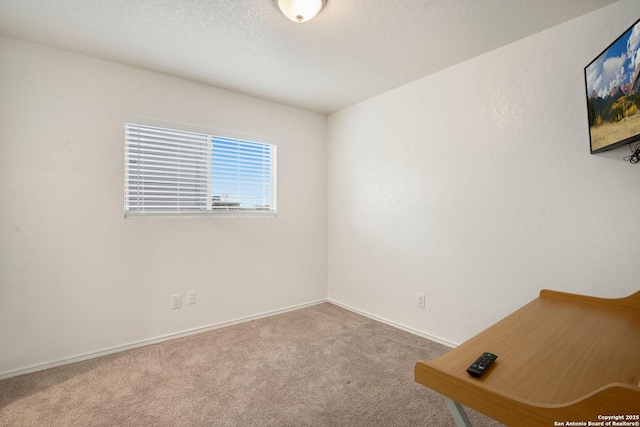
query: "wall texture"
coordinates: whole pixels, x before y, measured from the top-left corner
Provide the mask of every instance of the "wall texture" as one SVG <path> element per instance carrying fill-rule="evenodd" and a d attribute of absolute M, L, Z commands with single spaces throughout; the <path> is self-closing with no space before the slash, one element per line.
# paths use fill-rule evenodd
<path fill-rule="evenodd" d="M 608 297 L 623 297 L 638 290 L 637 262 L 640 251 L 640 240 L 635 230 L 640 209 L 640 167 L 621 160 L 630 153 L 627 147 L 599 155 L 590 155 L 583 68 L 640 16 L 640 4 L 634 0 L 622 1 L 366 101 L 329 116 L 328 135 L 328 296 L 334 301 L 450 343 L 460 343 L 537 296 L 542 287 Z M 426 308 L 416 307 L 416 292 L 426 293 Z"/>
<path fill-rule="evenodd" d="M 326 299 L 326 116 L 300 110 L 139 69 L 0 37 L 0 376 L 32 367 L 253 315 Z M 272 138 L 278 146 L 278 218 L 193 219 L 123 219 L 124 187 L 124 120 L 132 117 L 191 125 L 204 128 Z M 183 294 L 183 308 L 170 310 L 170 294 Z M 196 305 L 186 305 L 187 291 L 197 291 Z"/>

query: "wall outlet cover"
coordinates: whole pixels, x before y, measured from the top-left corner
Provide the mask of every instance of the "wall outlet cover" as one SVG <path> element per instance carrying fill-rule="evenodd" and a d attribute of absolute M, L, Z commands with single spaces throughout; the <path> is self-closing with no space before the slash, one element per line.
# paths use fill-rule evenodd
<path fill-rule="evenodd" d="M 194 291 L 192 291 L 187 293 L 187 304 L 195 304 L 196 300 L 196 292 Z"/>
<path fill-rule="evenodd" d="M 172 295 L 171 298 L 171 308 L 173 309 L 177 309 L 181 308 L 181 295 L 179 294 L 175 295 Z"/>

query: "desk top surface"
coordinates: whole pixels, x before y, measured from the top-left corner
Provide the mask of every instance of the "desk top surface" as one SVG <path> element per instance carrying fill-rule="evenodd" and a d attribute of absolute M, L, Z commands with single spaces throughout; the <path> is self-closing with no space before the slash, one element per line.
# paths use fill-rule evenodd
<path fill-rule="evenodd" d="M 640 292 L 626 298 L 610 300 L 543 290 L 539 297 L 486 330 L 429 364 L 445 373 L 463 380 L 490 388 L 523 400 L 545 404 L 559 404 L 573 401 L 612 383 L 621 383 L 640 388 Z M 466 368 L 484 352 L 491 352 L 498 355 L 498 359 L 481 378 L 476 379 L 466 373 Z"/>

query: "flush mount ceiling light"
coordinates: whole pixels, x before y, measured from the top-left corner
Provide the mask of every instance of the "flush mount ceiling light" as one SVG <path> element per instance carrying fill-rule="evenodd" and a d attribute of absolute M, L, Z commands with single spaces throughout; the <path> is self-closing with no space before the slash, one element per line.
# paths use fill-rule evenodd
<path fill-rule="evenodd" d="M 276 0 L 278 7 L 287 18 L 295 22 L 305 22 L 310 20 L 318 14 L 325 4 L 325 0 Z"/>

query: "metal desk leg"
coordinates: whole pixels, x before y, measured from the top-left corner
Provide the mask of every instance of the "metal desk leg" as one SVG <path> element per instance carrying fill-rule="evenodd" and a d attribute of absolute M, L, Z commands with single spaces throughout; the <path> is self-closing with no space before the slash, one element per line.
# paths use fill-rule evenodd
<path fill-rule="evenodd" d="M 454 419 L 457 426 L 460 427 L 472 427 L 472 426 L 461 404 L 445 396 L 442 396 Z"/>

